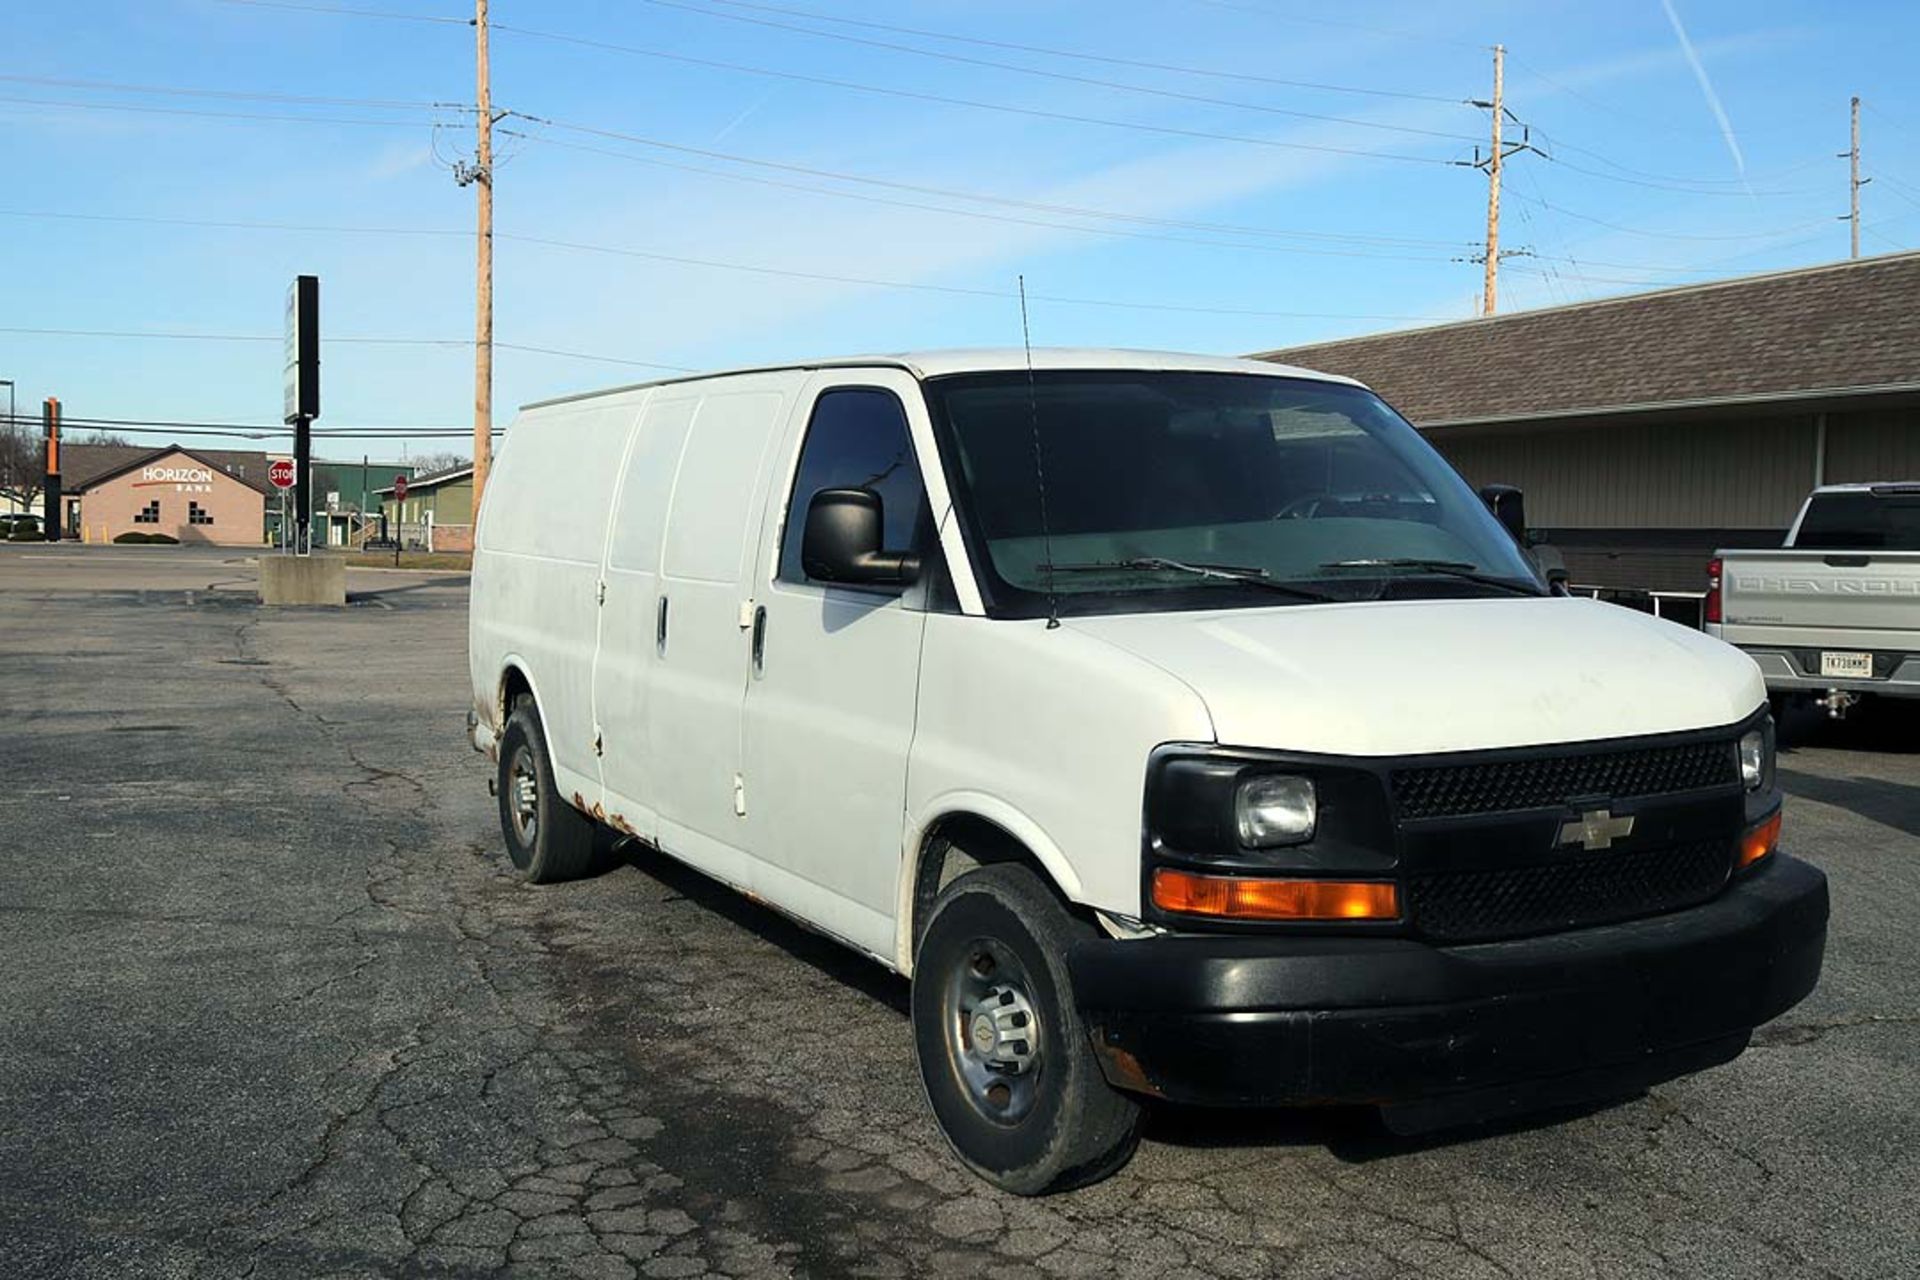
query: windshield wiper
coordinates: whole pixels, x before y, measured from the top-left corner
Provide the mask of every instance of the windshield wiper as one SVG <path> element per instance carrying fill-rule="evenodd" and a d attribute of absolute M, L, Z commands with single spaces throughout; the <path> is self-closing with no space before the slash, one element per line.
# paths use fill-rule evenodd
<path fill-rule="evenodd" d="M 1273 580 L 1267 570 L 1257 567 L 1182 561 L 1162 556 L 1140 556 L 1120 560 L 1036 566 L 1038 570 L 1062 573 L 1075 573 L 1123 570 L 1146 571 L 1161 570 L 1185 573 L 1200 577 L 1242 583 L 1317 601 L 1332 601 L 1338 598 L 1312 589 Z"/>
<path fill-rule="evenodd" d="M 1503 590 L 1516 595 L 1537 596 L 1541 593 L 1528 584 L 1480 572 L 1473 563 L 1435 559 L 1409 558 L 1358 558 L 1322 563 L 1321 569 L 1370 568 L 1410 569 L 1425 573 L 1452 577 Z"/>

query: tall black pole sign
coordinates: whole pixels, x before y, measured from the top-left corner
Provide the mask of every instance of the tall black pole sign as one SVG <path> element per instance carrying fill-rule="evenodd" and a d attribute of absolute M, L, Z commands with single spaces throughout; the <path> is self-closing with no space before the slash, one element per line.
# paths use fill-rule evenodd
<path fill-rule="evenodd" d="M 59 455 L 60 403 L 57 398 L 48 397 L 43 403 L 43 425 L 45 436 L 46 475 L 44 482 L 43 535 L 46 541 L 59 541 L 62 535 L 63 523 L 61 518 L 62 488 Z"/>
<path fill-rule="evenodd" d="M 295 528 L 294 545 L 297 555 L 310 552 L 311 477 L 310 472 L 310 432 L 313 419 L 319 416 L 319 286 L 317 276 L 299 275 L 287 292 L 285 325 L 284 422 L 295 425 Z"/>

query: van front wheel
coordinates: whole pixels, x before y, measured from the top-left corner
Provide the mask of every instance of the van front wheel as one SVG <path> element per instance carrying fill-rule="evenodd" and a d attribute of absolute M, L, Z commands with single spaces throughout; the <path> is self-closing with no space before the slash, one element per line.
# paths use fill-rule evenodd
<path fill-rule="evenodd" d="M 912 988 L 912 1020 L 918 1061 L 930 1107 L 960 1160 L 994 1185 L 1016 1194 L 1033 1195 L 1092 1183 L 1124 1165 L 1137 1144 L 1141 1106 L 1105 1083 L 1074 1001 L 1064 952 L 1069 941 L 1093 929 L 1070 915 L 1032 871 L 1016 864 L 995 864 L 953 880 L 937 898 L 918 953 Z"/>
<path fill-rule="evenodd" d="M 531 883 L 545 883 L 574 878 L 586 873 L 593 855 L 595 823 L 565 802 L 554 787 L 551 761 L 535 706 L 529 697 L 516 701 L 499 742 L 497 791 L 503 835 L 512 864 Z"/>

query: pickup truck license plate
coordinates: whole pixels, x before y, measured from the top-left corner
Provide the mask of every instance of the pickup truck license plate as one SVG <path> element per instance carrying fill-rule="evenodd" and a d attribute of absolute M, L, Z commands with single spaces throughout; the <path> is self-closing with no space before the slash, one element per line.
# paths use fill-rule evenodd
<path fill-rule="evenodd" d="M 1821 676 L 1871 678 L 1873 674 L 1872 654 L 1868 652 L 1846 652 L 1822 651 L 1820 670 Z"/>

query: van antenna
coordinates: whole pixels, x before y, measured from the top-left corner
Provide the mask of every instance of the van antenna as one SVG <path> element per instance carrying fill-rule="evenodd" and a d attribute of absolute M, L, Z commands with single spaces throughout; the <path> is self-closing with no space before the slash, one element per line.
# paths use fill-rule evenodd
<path fill-rule="evenodd" d="M 1052 547 L 1047 507 L 1043 459 L 1039 424 L 1027 301 L 1024 284 L 1024 274 L 1017 275 L 1026 369 L 1029 411 L 1043 547 L 1045 580 L 1049 608 L 1047 630 L 1060 627 Z"/>

